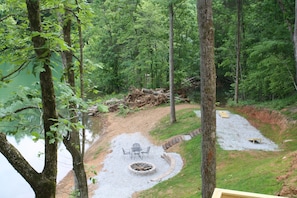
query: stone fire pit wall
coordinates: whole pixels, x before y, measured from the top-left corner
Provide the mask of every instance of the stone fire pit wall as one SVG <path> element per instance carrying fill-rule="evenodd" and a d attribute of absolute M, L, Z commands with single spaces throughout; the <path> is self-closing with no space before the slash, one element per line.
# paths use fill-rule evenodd
<path fill-rule="evenodd" d="M 130 172 L 137 175 L 145 175 L 152 174 L 156 172 L 156 166 L 154 164 L 147 162 L 136 162 L 129 164 L 129 166 L 128 167 Z"/>

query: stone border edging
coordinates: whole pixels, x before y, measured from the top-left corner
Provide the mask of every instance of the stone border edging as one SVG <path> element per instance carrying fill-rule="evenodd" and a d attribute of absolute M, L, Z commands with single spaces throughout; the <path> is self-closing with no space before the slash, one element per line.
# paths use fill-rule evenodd
<path fill-rule="evenodd" d="M 176 164 L 176 162 L 174 158 L 175 157 L 173 157 L 168 154 L 164 153 L 164 154 L 160 156 L 170 165 L 170 168 L 163 174 L 157 177 L 158 178 L 151 179 L 151 181 L 158 182 L 159 182 L 165 177 L 172 173 L 175 168 Z"/>
<path fill-rule="evenodd" d="M 174 137 L 170 139 L 162 145 L 162 146 L 165 151 L 174 145 L 178 143 L 186 140 L 187 139 L 183 136 L 190 136 L 190 140 L 191 139 L 200 134 L 201 133 L 201 129 L 199 128 L 185 135 L 181 135 L 175 136 Z"/>

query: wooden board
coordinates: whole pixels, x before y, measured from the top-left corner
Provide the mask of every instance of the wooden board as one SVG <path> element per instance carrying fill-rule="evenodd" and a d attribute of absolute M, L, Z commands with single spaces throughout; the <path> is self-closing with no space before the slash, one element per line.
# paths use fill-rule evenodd
<path fill-rule="evenodd" d="M 254 193 L 240 191 L 230 190 L 225 189 L 215 188 L 214 192 L 212 196 L 212 198 L 285 198 L 285 197 L 269 195 Z"/>
<path fill-rule="evenodd" d="M 229 118 L 229 116 L 228 112 L 224 111 L 219 111 L 219 113 L 220 117 L 225 118 Z"/>

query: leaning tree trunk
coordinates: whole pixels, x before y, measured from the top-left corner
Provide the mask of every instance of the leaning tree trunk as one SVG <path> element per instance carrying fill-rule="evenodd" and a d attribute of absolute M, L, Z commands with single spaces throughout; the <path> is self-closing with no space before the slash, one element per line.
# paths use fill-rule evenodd
<path fill-rule="evenodd" d="M 174 39 L 173 20 L 174 12 L 173 7 L 173 3 L 170 3 L 169 6 L 169 27 L 169 71 L 170 97 L 170 119 L 171 123 L 175 123 L 176 121 L 175 107 L 174 88 L 174 49 L 173 41 Z"/>
<path fill-rule="evenodd" d="M 201 86 L 201 120 L 202 142 L 202 160 L 201 164 L 202 186 L 202 198 L 211 198 L 216 185 L 216 149 L 215 145 L 216 137 L 216 112 L 215 108 L 216 94 L 216 74 L 214 60 L 214 30 L 213 26 L 212 5 L 212 0 L 197 0 L 197 6 L 198 20 L 200 40 L 200 64 Z"/>
<path fill-rule="evenodd" d="M 85 171 L 82 152 L 80 150 L 80 139 L 79 132 L 73 128 L 71 132 L 68 132 L 67 136 L 64 137 L 63 142 L 66 148 L 70 153 L 72 157 L 73 166 L 73 170 L 75 174 L 75 185 L 78 192 L 77 197 L 86 198 L 88 197 L 88 192 L 87 179 Z M 75 79 L 74 68 L 72 59 L 73 55 L 71 50 L 63 51 L 63 56 L 66 70 L 68 84 L 72 87 L 73 91 L 75 91 Z M 71 20 L 69 16 L 66 16 L 65 18 L 66 20 L 62 23 L 64 24 L 63 29 L 64 40 L 70 48 L 72 46 L 71 39 Z M 76 109 L 75 103 L 71 102 L 70 105 L 70 111 L 71 122 L 74 123 L 78 122 L 75 109 Z M 67 10 L 65 15 L 70 14 Z"/>

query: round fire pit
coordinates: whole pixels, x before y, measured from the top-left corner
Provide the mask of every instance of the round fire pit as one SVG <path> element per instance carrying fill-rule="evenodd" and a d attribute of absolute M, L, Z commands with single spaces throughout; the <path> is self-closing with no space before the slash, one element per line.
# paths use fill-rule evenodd
<path fill-rule="evenodd" d="M 156 169 L 155 165 L 147 162 L 137 162 L 130 164 L 128 167 L 131 172 L 138 175 L 143 175 L 152 174 L 157 171 L 156 170 Z"/>

